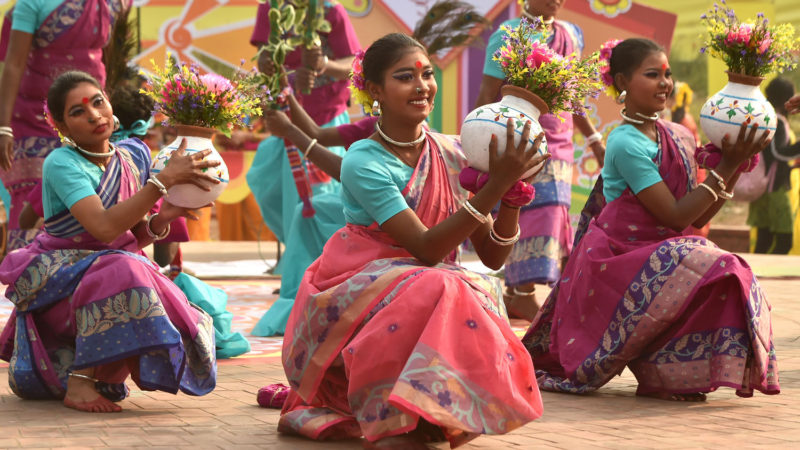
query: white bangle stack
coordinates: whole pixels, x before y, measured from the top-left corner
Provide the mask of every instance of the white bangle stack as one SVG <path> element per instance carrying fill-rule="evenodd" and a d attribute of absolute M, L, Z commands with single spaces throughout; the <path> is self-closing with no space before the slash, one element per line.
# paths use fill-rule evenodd
<path fill-rule="evenodd" d="M 154 174 L 147 181 L 147 183 L 153 184 L 160 192 L 162 196 L 166 196 L 168 193 L 168 191 L 163 183 L 159 180 L 157 178 Z"/>
<path fill-rule="evenodd" d="M 603 136 L 603 134 L 599 132 L 596 132 L 592 134 L 585 137 L 585 141 L 587 146 L 589 146 L 593 144 L 602 140 Z"/>
<path fill-rule="evenodd" d="M 489 219 L 489 215 L 484 215 L 473 206 L 469 201 L 465 201 L 463 205 L 464 209 L 474 218 L 482 224 L 486 223 Z"/>
<path fill-rule="evenodd" d="M 699 183 L 698 186 L 703 188 L 707 190 L 713 197 L 715 202 L 719 200 L 719 198 L 718 194 L 714 191 L 712 187 L 704 183 Z"/>
<path fill-rule="evenodd" d="M 504 238 L 500 236 L 495 232 L 494 227 L 491 228 L 489 234 L 491 239 L 498 245 L 503 246 L 507 246 L 512 245 L 518 241 L 520 237 L 521 231 L 519 225 L 517 225 L 517 229 L 515 235 L 509 238 Z"/>
<path fill-rule="evenodd" d="M 170 230 L 170 226 L 169 223 L 161 234 L 157 234 L 152 231 L 151 227 L 151 223 L 154 218 L 158 216 L 159 213 L 156 213 L 151 216 L 148 219 L 145 226 L 145 229 L 148 235 L 155 241 L 161 240 L 165 238 L 169 234 Z"/>
<path fill-rule="evenodd" d="M 14 137 L 12 128 L 9 126 L 0 126 L 0 136 L 7 136 L 12 138 L 13 139 Z"/>
<path fill-rule="evenodd" d="M 308 156 L 316 144 L 317 143 L 317 139 L 315 138 L 311 140 L 311 141 L 308 145 L 303 153 L 304 158 L 308 159 Z"/>
<path fill-rule="evenodd" d="M 717 184 L 721 191 L 725 191 L 727 187 L 725 182 L 723 178 L 713 169 L 707 169 L 707 173 L 711 175 L 716 179 Z"/>

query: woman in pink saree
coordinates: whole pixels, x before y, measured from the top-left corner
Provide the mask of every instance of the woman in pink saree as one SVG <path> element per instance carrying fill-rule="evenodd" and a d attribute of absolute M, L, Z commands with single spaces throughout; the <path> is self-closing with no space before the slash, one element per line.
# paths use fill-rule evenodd
<path fill-rule="evenodd" d="M 433 106 L 436 84 L 428 56 L 421 45 L 404 34 L 390 34 L 374 42 L 363 58 L 363 75 L 368 93 L 382 111 L 377 134 L 353 144 L 342 162 L 343 203 L 348 224 L 329 239 L 320 258 L 306 271 L 287 325 L 282 358 L 291 389 L 280 419 L 279 430 L 318 439 L 365 437 L 370 442 L 382 440 L 409 448 L 422 445 L 419 440 L 449 440 L 453 447 L 482 434 L 504 434 L 542 415 L 542 406 L 529 356 L 510 328 L 501 298 L 502 290 L 498 279 L 466 271 L 456 263 L 458 245 L 469 237 L 484 263 L 494 268 L 501 266 L 518 231 L 518 207 L 502 206 L 494 224 L 487 215 L 526 170 L 546 158 L 533 153 L 542 139 L 529 140 L 527 128 L 518 147 L 511 145 L 499 156 L 494 148 L 488 182 L 468 201 L 457 179 L 466 162 L 457 141 L 446 136 L 424 132 L 422 125 Z"/>
<path fill-rule="evenodd" d="M 8 251 L 24 246 L 38 233 L 38 229 L 20 229 L 18 219 L 28 194 L 41 179 L 43 162 L 48 153 L 60 145 L 57 133 L 43 120 L 42 107 L 49 87 L 57 76 L 68 70 L 79 70 L 87 72 L 104 85 L 105 71 L 103 60 L 103 49 L 107 44 L 113 23 L 130 7 L 130 0 L 50 0 L 46 1 L 19 1 L 7 15 L 0 44 L 0 56 L 4 63 L 0 87 L 0 129 L 8 132 L 0 132 L 0 176 L 10 194 Z"/>
<path fill-rule="evenodd" d="M 629 39 L 614 47 L 610 60 L 610 74 L 623 104 L 623 124 L 609 134 L 604 171 L 586 206 L 575 241 L 576 245 L 562 276 L 523 339 L 536 364 L 539 387 L 545 390 L 576 393 L 594 392 L 628 366 L 639 383 L 637 394 L 670 400 L 701 401 L 711 392 L 722 386 L 734 388 L 739 396 L 750 397 L 755 389 L 766 394 L 779 394 L 777 361 L 773 344 L 769 304 L 748 264 L 739 256 L 726 252 L 703 237 L 690 235 L 690 224 L 701 228 L 719 210 L 738 178 L 738 174 L 768 142 L 768 130 L 756 137 L 756 128 L 742 128 L 734 145 L 724 141 L 719 164 L 711 169 L 704 183 L 696 183 L 695 139 L 683 126 L 658 119 L 657 112 L 663 109 L 672 85 L 667 57 L 658 45 L 645 39 Z"/>
<path fill-rule="evenodd" d="M 142 247 L 169 234 L 169 223 L 180 216 L 192 217 L 193 212 L 164 203 L 158 214 L 143 218 L 169 186 L 189 182 L 202 185 L 199 180 L 214 180 L 201 172 L 214 164 L 200 160 L 208 153 L 187 156 L 180 149 L 157 179 L 149 174 L 150 150 L 138 139 L 126 139 L 113 145 L 108 142 L 114 127 L 112 110 L 98 82 L 85 72 L 67 71 L 56 79 L 48 94 L 48 106 L 53 121 L 67 144 L 54 150 L 45 161 L 42 189 L 45 229 L 32 243 L 7 255 L 0 266 L 0 282 L 7 285 L 6 297 L 15 304 L 13 313 L 0 336 L 0 358 L 9 361 L 9 381 L 14 392 L 22 398 L 62 398 L 67 407 L 89 412 L 114 412 L 122 410 L 116 403 L 128 394 L 123 382 L 129 374 L 141 389 L 204 395 L 214 389 L 216 377 L 214 332 L 211 318 L 198 308 L 190 305 L 185 296 L 141 251 Z"/>

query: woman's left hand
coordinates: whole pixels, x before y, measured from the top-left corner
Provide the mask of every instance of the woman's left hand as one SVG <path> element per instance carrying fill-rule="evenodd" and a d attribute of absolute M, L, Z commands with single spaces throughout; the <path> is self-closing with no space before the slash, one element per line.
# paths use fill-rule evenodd
<path fill-rule="evenodd" d="M 200 208 L 195 208 L 193 209 L 181 207 L 174 205 L 165 199 L 160 208 L 159 214 L 168 219 L 168 224 L 180 217 L 184 217 L 190 220 L 199 220 L 199 209 L 213 206 L 213 202 Z"/>

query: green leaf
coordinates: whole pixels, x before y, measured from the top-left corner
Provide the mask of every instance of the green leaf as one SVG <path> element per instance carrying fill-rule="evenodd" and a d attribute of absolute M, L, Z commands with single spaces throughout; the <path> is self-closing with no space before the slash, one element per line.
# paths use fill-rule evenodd
<path fill-rule="evenodd" d="M 729 119 L 732 118 L 737 115 L 736 111 L 733 109 L 729 109 L 727 113 Z"/>

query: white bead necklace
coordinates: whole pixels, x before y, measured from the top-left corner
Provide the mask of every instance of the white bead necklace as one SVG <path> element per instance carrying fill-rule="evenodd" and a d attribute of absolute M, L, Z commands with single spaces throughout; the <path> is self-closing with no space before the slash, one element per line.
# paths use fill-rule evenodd
<path fill-rule="evenodd" d="M 420 136 L 416 139 L 412 141 L 408 142 L 403 142 L 397 141 L 392 139 L 384 133 L 380 126 L 380 123 L 376 123 L 376 129 L 379 135 L 387 142 L 393 145 L 400 147 L 412 147 L 417 145 L 423 141 L 426 137 L 426 132 L 424 128 L 423 128 Z"/>

